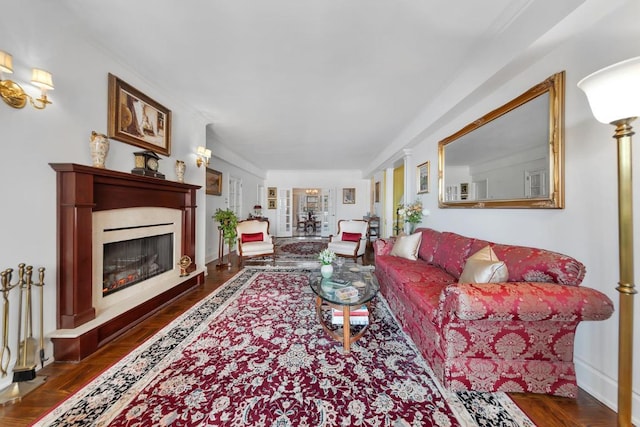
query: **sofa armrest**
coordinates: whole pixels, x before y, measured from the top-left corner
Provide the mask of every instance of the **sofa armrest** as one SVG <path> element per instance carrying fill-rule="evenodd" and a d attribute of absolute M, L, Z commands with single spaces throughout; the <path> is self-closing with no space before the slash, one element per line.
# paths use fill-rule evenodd
<path fill-rule="evenodd" d="M 443 320 L 450 316 L 462 320 L 489 320 L 502 321 L 506 320 L 535 321 L 545 320 L 578 322 L 585 320 L 604 320 L 610 317 L 614 311 L 613 303 L 605 294 L 592 288 L 577 286 L 568 286 L 552 283 L 530 282 L 510 282 L 485 284 L 459 283 L 448 285 L 440 295 L 439 308 Z"/>
<path fill-rule="evenodd" d="M 389 255 L 392 249 L 395 242 L 395 238 L 378 238 L 373 242 L 374 254 L 376 256 Z"/>

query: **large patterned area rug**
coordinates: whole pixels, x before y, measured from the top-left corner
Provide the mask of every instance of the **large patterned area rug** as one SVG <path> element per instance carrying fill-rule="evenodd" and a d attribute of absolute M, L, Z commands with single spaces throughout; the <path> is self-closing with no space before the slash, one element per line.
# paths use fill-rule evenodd
<path fill-rule="evenodd" d="M 114 426 L 409 426 L 534 426 L 531 422 L 505 394 L 471 393 L 462 395 L 450 394 L 442 389 L 408 337 L 402 333 L 382 297 L 375 299 L 373 307 L 374 321 L 361 339 L 353 344 L 350 354 L 343 354 L 341 343 L 335 341 L 325 333 L 315 317 L 314 296 L 309 287 L 307 270 L 276 267 L 246 268 L 211 295 L 204 299 L 36 423 L 37 426 L 107 425 Z"/>
<path fill-rule="evenodd" d="M 278 260 L 302 260 L 317 261 L 319 252 L 327 247 L 328 239 L 307 239 L 303 240 L 294 238 L 276 238 L 276 254 Z"/>

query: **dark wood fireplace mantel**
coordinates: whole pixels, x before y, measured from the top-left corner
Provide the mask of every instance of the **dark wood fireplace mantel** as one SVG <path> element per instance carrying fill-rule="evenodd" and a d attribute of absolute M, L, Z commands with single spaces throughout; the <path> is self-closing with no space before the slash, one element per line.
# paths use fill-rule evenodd
<path fill-rule="evenodd" d="M 57 329 L 73 329 L 96 318 L 92 295 L 92 213 L 97 211 L 138 207 L 161 207 L 182 210 L 182 244 L 181 253 L 190 256 L 195 262 L 195 231 L 196 191 L 200 186 L 181 183 L 70 163 L 50 163 L 57 175 Z M 81 336 L 69 343 L 69 339 L 61 340 L 53 337 L 55 360 L 79 360 L 141 320 L 178 295 L 203 281 L 204 274 L 198 275 L 190 276 L 170 290 L 154 297 L 136 308 Z M 194 261 L 189 270 L 193 272 L 197 267 Z"/>

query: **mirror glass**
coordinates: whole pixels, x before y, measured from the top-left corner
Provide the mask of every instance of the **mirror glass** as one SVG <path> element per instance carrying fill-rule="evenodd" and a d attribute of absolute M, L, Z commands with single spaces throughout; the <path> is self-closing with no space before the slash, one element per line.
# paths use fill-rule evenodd
<path fill-rule="evenodd" d="M 563 157 L 564 71 L 552 76 L 506 104 L 494 110 L 450 136 L 439 142 L 439 207 L 508 208 L 564 208 L 563 180 Z"/>

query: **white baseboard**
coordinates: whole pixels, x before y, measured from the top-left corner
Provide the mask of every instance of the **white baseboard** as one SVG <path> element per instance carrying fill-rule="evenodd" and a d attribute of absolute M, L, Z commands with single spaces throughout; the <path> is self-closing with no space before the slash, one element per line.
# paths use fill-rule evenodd
<path fill-rule="evenodd" d="M 576 357 L 574 361 L 575 364 L 578 386 L 590 394 L 595 398 L 617 413 L 617 395 L 618 391 L 617 384 L 617 380 L 608 376 Z M 632 421 L 634 425 L 640 426 L 640 394 L 634 390 L 632 396 Z"/>

